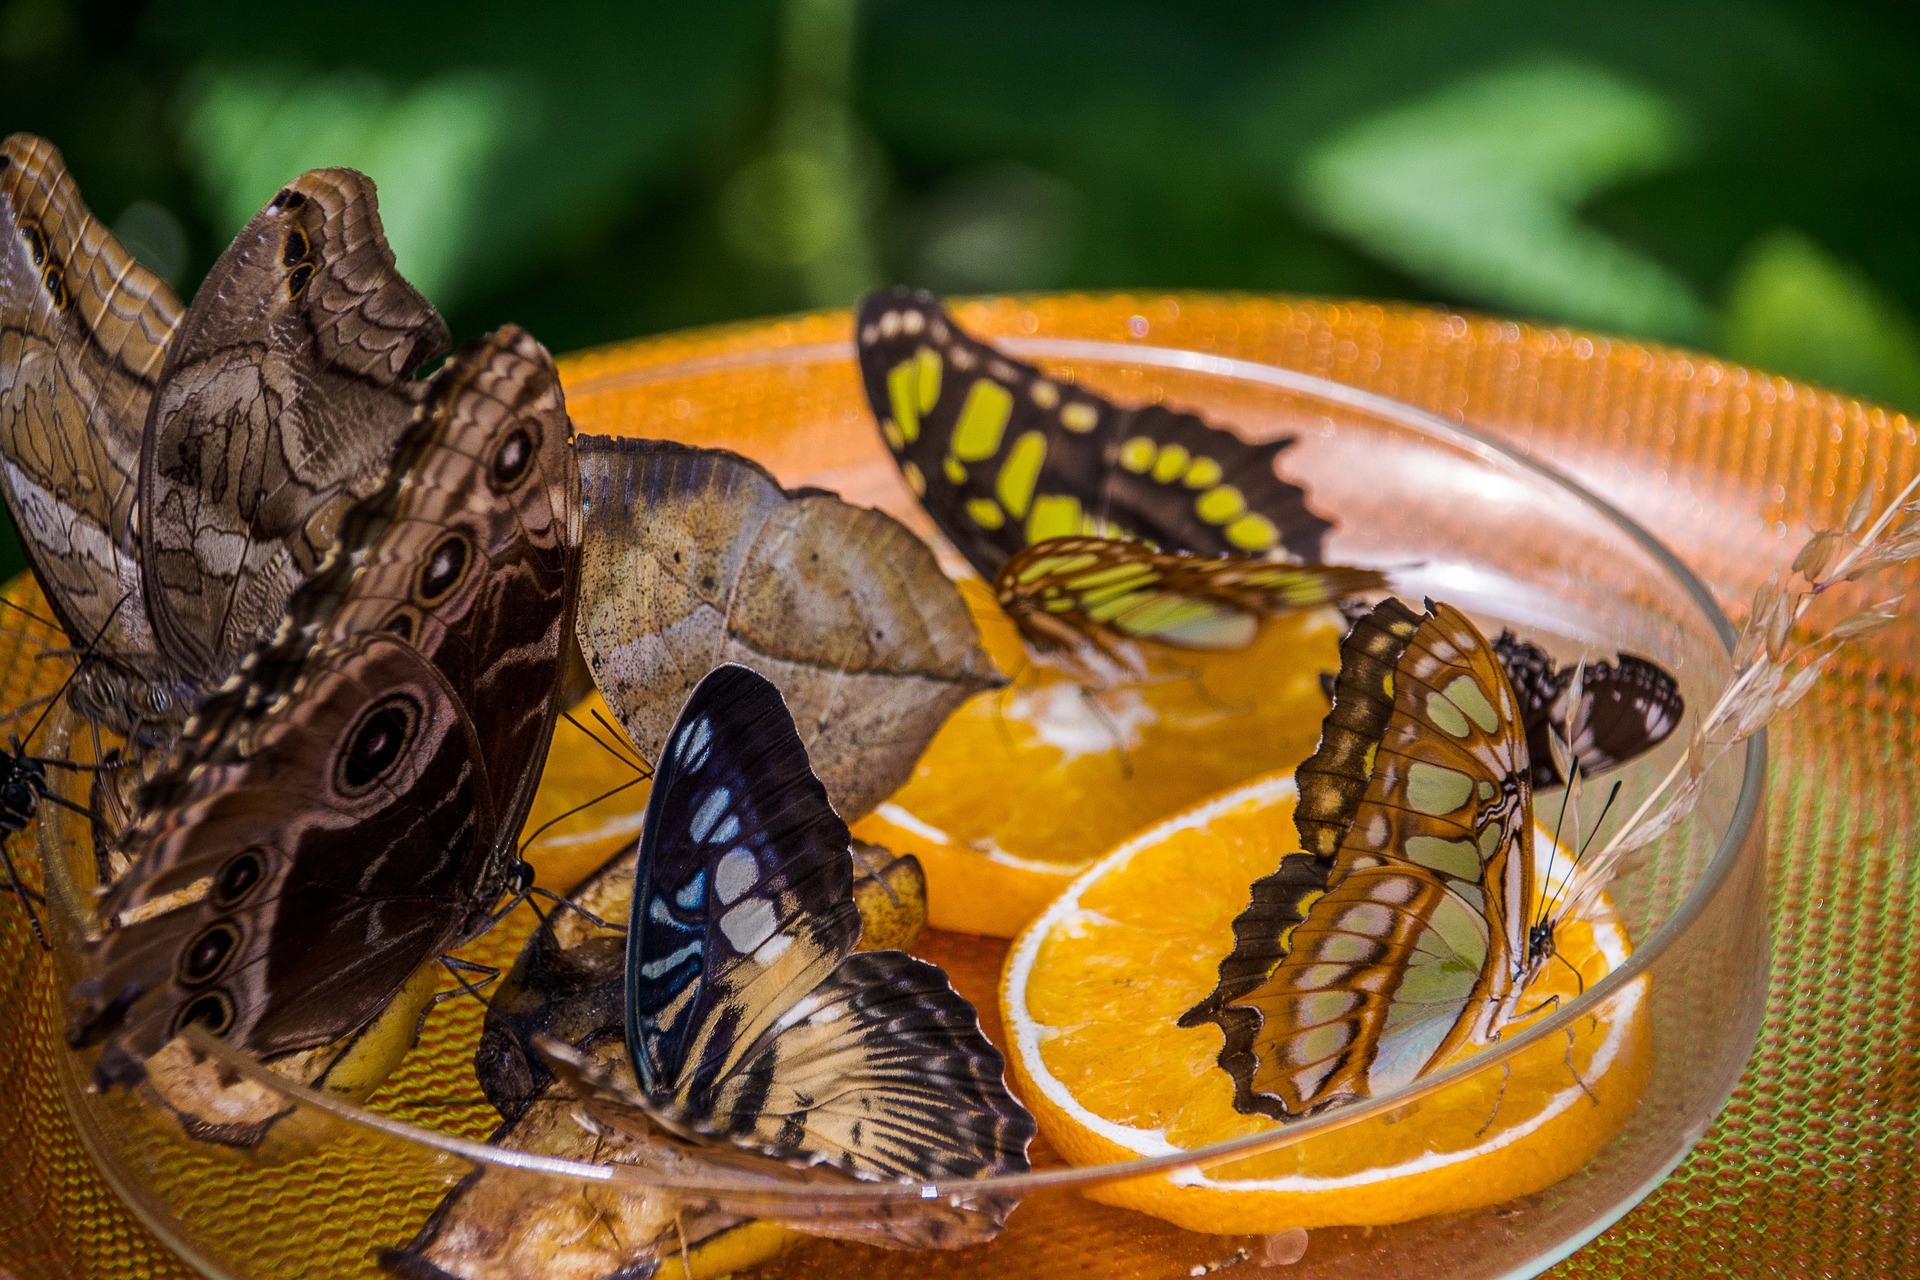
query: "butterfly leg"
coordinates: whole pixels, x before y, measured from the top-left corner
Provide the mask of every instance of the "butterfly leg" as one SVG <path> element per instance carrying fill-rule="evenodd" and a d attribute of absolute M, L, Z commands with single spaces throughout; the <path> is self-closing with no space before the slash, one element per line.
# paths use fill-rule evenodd
<path fill-rule="evenodd" d="M 5 840 L 0 840 L 0 870 L 4 871 L 6 888 L 18 897 L 26 914 L 31 931 L 42 950 L 51 950 L 50 940 L 35 908 L 36 903 L 44 904 L 45 898 L 25 882 L 14 862 Z"/>
<path fill-rule="evenodd" d="M 569 898 L 539 886 L 532 886 L 526 890 L 524 898 L 528 900 L 539 899 L 552 903 L 556 908 L 570 911 L 597 927 L 619 933 L 626 933 L 625 924 L 605 920 L 584 908 Z"/>
<path fill-rule="evenodd" d="M 1099 702 L 1099 693 L 1081 684 L 1078 688 L 1080 697 L 1092 716 L 1106 729 L 1113 742 L 1115 754 L 1119 758 L 1122 779 L 1130 780 L 1134 773 L 1124 734 L 1105 707 Z"/>
<path fill-rule="evenodd" d="M 1574 1064 L 1572 1057 L 1575 1040 L 1573 1031 L 1570 1027 L 1567 1031 L 1567 1043 L 1564 1058 L 1568 1070 L 1587 1097 L 1596 1107 L 1600 1105 L 1600 1101 Z"/>
<path fill-rule="evenodd" d="M 1504 1101 L 1504 1095 L 1511 1078 L 1511 1064 L 1502 1062 L 1503 1077 L 1497 1093 L 1493 1109 L 1487 1120 L 1475 1133 L 1474 1137 L 1477 1139 L 1485 1134 L 1492 1126 Z"/>
<path fill-rule="evenodd" d="M 451 956 L 442 955 L 438 962 L 451 974 L 458 985 L 454 989 L 436 993 L 428 1003 L 428 1009 L 437 1008 L 440 1004 L 463 994 L 472 996 L 484 1006 L 489 1004 L 483 992 L 485 987 L 501 977 L 501 970 Z M 469 980 L 468 975 L 478 976 L 481 980 L 477 985 Z"/>

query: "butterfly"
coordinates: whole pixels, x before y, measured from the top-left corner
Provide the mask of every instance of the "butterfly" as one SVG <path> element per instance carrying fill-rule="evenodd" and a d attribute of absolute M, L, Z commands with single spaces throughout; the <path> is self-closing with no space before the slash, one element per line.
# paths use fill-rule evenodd
<path fill-rule="evenodd" d="M 1147 663 L 1133 639 L 1144 638 L 1193 649 L 1232 649 L 1252 643 L 1260 618 L 1274 613 L 1315 607 L 1386 586 L 1386 576 L 1369 569 L 1294 564 L 1246 556 L 1206 557 L 1159 552 L 1130 540 L 1064 536 L 1039 542 L 1010 558 L 996 579 L 996 599 L 1037 651 L 1051 663 L 1093 686 L 1146 679 Z"/>
<path fill-rule="evenodd" d="M 570 907 L 549 913 L 493 993 L 473 1066 L 483 1090 L 504 1120 L 487 1141 L 510 1150 L 599 1163 L 647 1162 L 648 1148 L 578 1123 L 576 1096 L 549 1071 L 536 1046 L 541 1037 L 556 1039 L 584 1056 L 597 1074 L 632 1076 L 624 1065 L 625 931 L 595 923 L 629 915 L 638 846 L 613 857 L 568 895 Z M 734 1250 L 756 1237 L 785 1235 L 779 1227 L 631 1187 L 596 1189 L 532 1183 L 517 1171 L 481 1167 L 455 1186 L 405 1248 L 381 1250 L 379 1260 L 389 1272 L 416 1280 L 450 1277 L 609 1277 L 634 1275 L 687 1247 L 698 1275 L 705 1244 L 723 1240 Z M 855 843 L 853 895 L 861 920 L 860 951 L 910 946 L 925 918 L 924 877 L 916 859 Z"/>
<path fill-rule="evenodd" d="M 556 718 L 577 574 L 579 508 L 566 411 L 551 358 L 530 335 L 510 325 L 461 352 L 433 376 L 380 489 L 345 516 L 334 551 L 291 598 L 283 624 L 200 709 L 141 798 L 141 817 L 124 838 L 131 865 L 98 904 L 99 935 L 85 945 L 68 1039 L 76 1046 L 103 1045 L 92 1072 L 96 1088 L 133 1083 L 182 1030 L 195 1026 L 270 1061 L 302 1054 L 299 1072 L 324 1072 L 336 1047 L 377 1016 L 421 969 L 490 926 L 501 898 L 529 879 L 514 850 Z"/>
<path fill-rule="evenodd" d="M 678 710 L 699 680 L 718 662 L 744 662 L 772 678 L 793 709 L 814 767 L 839 812 L 857 819 L 902 785 L 939 725 L 968 696 L 1003 684 L 960 595 L 923 542 L 891 517 L 817 489 L 785 490 L 760 465 L 731 452 L 649 440 L 583 436 L 578 445 L 584 519 L 578 641 L 599 688 L 635 746 L 656 759 Z"/>
<path fill-rule="evenodd" d="M 1589 777 L 1621 765 L 1660 744 L 1678 727 L 1686 707 L 1677 680 L 1655 663 L 1626 653 L 1579 668 L 1579 688 L 1575 689 L 1575 669 L 1560 669 L 1544 651 L 1504 629 L 1492 645 L 1519 698 L 1533 768 L 1532 783 L 1537 790 L 1567 782 L 1556 759 L 1562 750 Z"/>
<path fill-rule="evenodd" d="M 1253 445 L 1196 417 L 1157 405 L 1123 408 L 1083 388 L 1058 382 L 964 334 L 930 294 L 898 288 L 867 295 L 855 319 L 861 377 L 873 412 L 904 477 L 936 524 L 1008 607 L 1037 656 L 1095 684 L 1139 677 L 1144 668 L 1135 639 L 1189 648 L 1229 648 L 1247 644 L 1259 615 L 1316 605 L 1380 582 L 1370 571 L 1319 567 L 1329 522 L 1308 508 L 1303 489 L 1279 478 L 1275 462 L 1294 437 Z M 1052 566 L 1096 554 L 1093 584 L 1075 589 Z M 1282 589 L 1251 590 L 1276 553 L 1296 561 Z"/>
<path fill-rule="evenodd" d="M 372 181 L 350 170 L 316 170 L 287 185 L 236 237 L 185 311 L 163 281 L 137 263 L 87 209 L 57 150 L 39 138 L 15 133 L 0 148 L 0 488 L 48 604 L 74 644 L 97 635 L 70 696 L 77 711 L 148 748 L 164 747 L 189 713 L 279 621 L 296 585 L 323 557 L 348 506 L 376 490 L 419 395 L 413 371 L 448 347 L 447 330 L 431 305 L 399 276 L 379 223 Z"/>
<path fill-rule="evenodd" d="M 1238 1110 L 1286 1119 L 1404 1085 L 1466 1044 L 1490 1044 L 1512 1018 L 1527 985 L 1553 955 L 1554 918 L 1537 912 L 1532 793 L 1534 774 L 1522 704 L 1496 650 L 1459 609 L 1431 601 L 1423 615 L 1388 597 L 1358 621 L 1342 645 L 1342 665 L 1318 750 L 1297 771 L 1296 823 L 1302 847 L 1252 887 L 1251 903 L 1234 922 L 1235 947 L 1221 964 L 1217 989 L 1181 1018 L 1181 1026 L 1219 1025 L 1225 1039 L 1218 1063 L 1232 1076 Z"/>
<path fill-rule="evenodd" d="M 1035 1122 L 1005 1086 L 1003 1058 L 981 1032 L 976 1014 L 938 968 L 896 950 L 854 952 L 862 924 L 853 900 L 849 834 L 815 775 L 778 688 L 746 667 L 726 663 L 701 680 L 670 733 L 651 792 L 639 850 L 626 945 L 623 1074 L 617 1077 L 567 1045 L 541 1041 L 550 1066 L 583 1097 L 589 1118 L 625 1141 L 650 1144 L 660 1168 L 726 1170 L 778 1184 L 824 1179 L 930 1183 L 1025 1171 Z M 865 1204 L 852 1214 L 821 1216 L 776 1202 L 753 1211 L 809 1232 L 848 1236 L 895 1247 L 956 1247 L 993 1238 L 1013 1206 L 1003 1196 L 956 1204 L 938 1200 Z"/>

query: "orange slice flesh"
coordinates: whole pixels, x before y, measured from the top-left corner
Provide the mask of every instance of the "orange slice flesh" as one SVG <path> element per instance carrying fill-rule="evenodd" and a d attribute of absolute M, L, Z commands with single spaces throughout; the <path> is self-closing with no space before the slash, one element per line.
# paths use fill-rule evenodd
<path fill-rule="evenodd" d="M 1222 1036 L 1212 1025 L 1182 1030 L 1177 1019 L 1212 989 L 1251 884 L 1295 847 L 1293 778 L 1279 773 L 1244 785 L 1146 832 L 1089 868 L 1029 926 L 1010 950 L 1000 992 L 1013 1079 L 1050 1143 L 1074 1164 L 1099 1164 L 1188 1150 L 1274 1128 L 1274 1121 L 1234 1110 L 1230 1077 L 1216 1064 Z M 1644 1087 L 1652 1057 L 1643 978 L 1564 1035 L 1547 1037 L 1510 1060 L 1510 1072 L 1492 1068 L 1400 1108 L 1230 1164 L 1097 1186 L 1084 1194 L 1204 1232 L 1264 1234 L 1300 1227 L 1381 1225 L 1494 1204 L 1539 1191 L 1576 1171 L 1618 1131 Z M 1556 928 L 1557 956 L 1530 987 L 1507 1037 L 1576 996 L 1625 959 L 1631 947 L 1610 903 L 1603 900 L 1584 917 Z"/>
<path fill-rule="evenodd" d="M 1030 664 L 1017 631 L 981 582 L 969 578 L 960 584 L 989 652 L 1003 671 L 1019 674 L 1009 689 L 982 694 L 962 706 L 939 731 L 907 784 L 853 830 L 862 838 L 921 859 L 929 885 L 930 924 L 937 928 L 1011 938 L 1094 859 L 1145 827 L 1245 779 L 1295 766 L 1314 750 L 1328 705 L 1318 675 L 1338 669 L 1338 641 L 1345 628 L 1334 610 L 1320 610 L 1268 620 L 1253 645 L 1237 651 L 1199 652 L 1155 648 L 1150 682 L 1101 693 L 1088 692 L 1051 669 Z"/>

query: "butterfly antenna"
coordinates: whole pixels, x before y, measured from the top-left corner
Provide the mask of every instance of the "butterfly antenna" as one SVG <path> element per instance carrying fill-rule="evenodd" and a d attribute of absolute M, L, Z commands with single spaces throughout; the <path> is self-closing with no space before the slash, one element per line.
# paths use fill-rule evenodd
<path fill-rule="evenodd" d="M 61 630 L 61 626 L 56 620 L 45 617 L 11 599 L 0 595 L 0 604 L 12 609 L 33 621 L 55 630 Z"/>
<path fill-rule="evenodd" d="M 570 712 L 563 712 L 562 716 L 571 725 L 612 757 L 640 774 L 642 778 L 651 777 L 651 770 L 583 724 Z M 602 726 L 610 731 L 611 727 L 601 720 Z M 599 712 L 593 714 L 599 719 Z"/>
<path fill-rule="evenodd" d="M 646 776 L 631 779 L 571 808 L 545 822 L 523 841 L 519 848 L 519 854 L 523 859 L 526 850 L 543 834 L 557 824 L 642 782 L 647 781 Z"/>
<path fill-rule="evenodd" d="M 1573 870 L 1559 888 L 1555 890 L 1547 905 L 1548 909 L 1541 915 L 1541 922 L 1553 918 L 1552 912 L 1561 905 L 1560 898 L 1573 882 L 1584 859 L 1613 804 L 1621 791 L 1622 784 L 1616 781 L 1610 789 L 1601 811 L 1573 857 Z"/>
<path fill-rule="evenodd" d="M 877 865 L 862 851 L 862 842 L 854 839 L 849 846 L 849 854 L 865 871 L 868 877 L 874 880 L 888 896 L 892 905 L 896 907 L 900 905 L 900 899 L 897 892 L 885 878 L 883 874 L 883 866 Z"/>
<path fill-rule="evenodd" d="M 84 661 L 95 653 L 101 639 L 131 595 L 130 591 L 122 594 L 82 651 L 81 661 L 77 662 L 24 736 L 24 742 L 30 742 L 54 707 L 65 694 L 82 669 Z"/>

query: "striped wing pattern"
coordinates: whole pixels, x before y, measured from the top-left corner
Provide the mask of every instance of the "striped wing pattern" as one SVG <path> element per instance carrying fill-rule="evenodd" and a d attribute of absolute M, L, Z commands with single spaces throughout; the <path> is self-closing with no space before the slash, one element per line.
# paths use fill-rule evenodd
<path fill-rule="evenodd" d="M 1462 613 L 1441 603 L 1419 616 L 1391 598 L 1361 619 L 1343 645 L 1342 667 L 1319 750 L 1299 769 L 1296 821 L 1304 848 L 1255 885 L 1215 991 L 1182 1019 L 1183 1025 L 1218 1024 L 1226 1040 L 1219 1062 L 1233 1076 L 1239 1109 L 1286 1119 L 1403 1085 L 1468 1042 L 1492 1038 L 1496 1013 L 1528 964 L 1527 915 L 1533 892 L 1530 765 L 1519 703 L 1491 646 Z"/>
<path fill-rule="evenodd" d="M 1282 552 L 1298 560 L 1317 561 L 1330 524 L 1307 507 L 1304 490 L 1279 478 L 1274 461 L 1292 437 L 1252 445 L 1195 417 L 1154 405 L 1128 409 L 1004 355 L 965 334 L 928 293 L 898 288 L 868 295 L 855 318 L 862 381 L 883 435 L 905 477 L 939 527 L 988 582 L 1022 548 L 1049 538 L 1088 534 L 1124 537 L 1199 555 Z"/>
<path fill-rule="evenodd" d="M 938 969 L 895 950 L 851 954 L 861 926 L 853 903 L 848 833 L 812 772 L 785 704 L 773 684 L 743 666 L 723 665 L 700 683 L 667 740 L 645 824 L 628 938 L 627 1038 L 640 1093 L 631 1101 L 661 1128 L 688 1142 L 755 1153 L 784 1163 L 869 1180 L 944 1180 L 1025 1170 L 1034 1121 L 1004 1086 L 1004 1060 L 981 1033 L 976 1013 Z M 977 1211 L 925 1233 L 907 1223 L 885 1228 L 893 1244 L 951 1246 L 991 1238 L 1012 1205 L 982 1201 Z"/>
<path fill-rule="evenodd" d="M 1182 648 L 1227 649 L 1249 644 L 1262 617 L 1322 606 L 1358 593 L 1385 587 L 1386 579 L 1376 571 L 1339 566 L 1290 564 L 1247 552 L 1213 558 L 1162 552 L 1140 542 L 1105 538 L 1071 537 L 1044 540 L 1008 559 L 995 581 L 997 600 L 1038 650 L 1069 669 L 1093 674 L 1111 665 L 1137 679 L 1146 674 L 1133 640 L 1145 639 Z"/>

